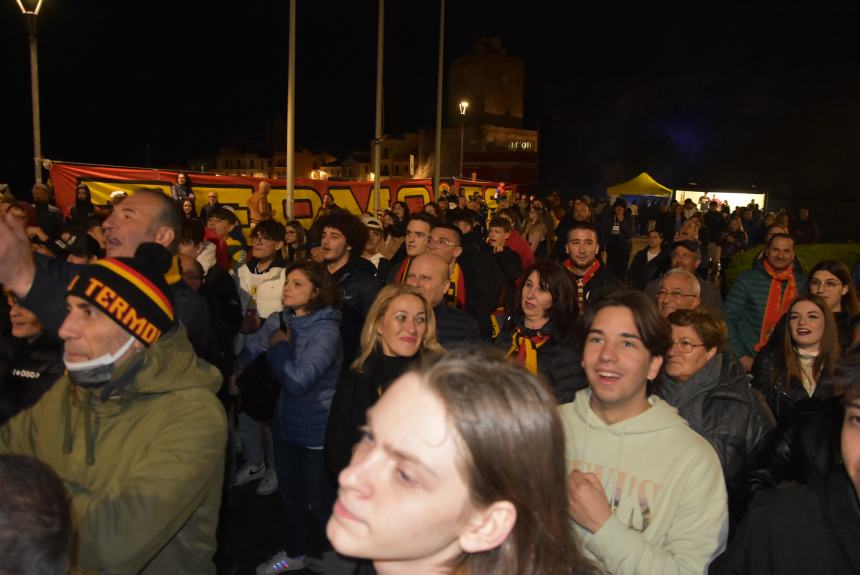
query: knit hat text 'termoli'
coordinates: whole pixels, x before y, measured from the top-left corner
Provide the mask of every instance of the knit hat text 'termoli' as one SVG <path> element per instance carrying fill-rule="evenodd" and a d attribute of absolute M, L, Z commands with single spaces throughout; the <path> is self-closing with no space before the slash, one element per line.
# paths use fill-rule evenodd
<path fill-rule="evenodd" d="M 146 346 L 150 346 L 176 324 L 171 290 L 164 276 L 171 263 L 171 256 L 164 247 L 153 243 L 144 243 L 138 249 L 133 258 L 104 258 L 84 267 L 71 281 L 67 289 L 67 294 L 79 297 L 87 301 Z"/>

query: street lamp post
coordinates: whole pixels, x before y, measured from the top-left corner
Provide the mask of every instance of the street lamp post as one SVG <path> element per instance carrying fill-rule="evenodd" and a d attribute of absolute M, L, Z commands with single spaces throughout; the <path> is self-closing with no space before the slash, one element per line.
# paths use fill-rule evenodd
<path fill-rule="evenodd" d="M 41 163 L 42 159 L 40 131 L 39 93 L 38 72 L 37 37 L 36 18 L 41 8 L 43 0 L 17 0 L 18 6 L 27 19 L 29 40 L 31 73 L 32 116 L 33 120 L 34 156 L 35 178 L 35 183 L 42 183 Z"/>
<path fill-rule="evenodd" d="M 460 115 L 462 116 L 461 120 L 460 143 L 459 172 L 459 177 L 463 179 L 463 165 L 464 143 L 464 138 L 465 116 L 470 102 L 464 100 L 459 103 L 459 107 Z"/>

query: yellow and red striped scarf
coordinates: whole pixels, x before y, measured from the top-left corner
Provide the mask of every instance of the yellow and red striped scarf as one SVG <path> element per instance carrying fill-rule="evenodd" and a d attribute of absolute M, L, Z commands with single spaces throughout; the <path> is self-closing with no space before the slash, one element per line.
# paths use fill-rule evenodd
<path fill-rule="evenodd" d="M 762 261 L 765 272 L 771 277 L 770 287 L 761 329 L 759 342 L 755 344 L 754 349 L 757 352 L 766 345 L 774 327 L 796 298 L 798 294 L 795 276 L 791 264 L 778 273 L 765 258 Z M 782 282 L 787 282 L 786 289 L 782 291 Z"/>
<path fill-rule="evenodd" d="M 466 290 L 462 270 L 456 261 L 453 270 L 450 276 L 450 281 L 448 289 L 446 293 L 446 298 L 449 306 L 465 311 L 466 301 Z"/>
<path fill-rule="evenodd" d="M 585 295 L 584 288 L 596 273 L 600 267 L 600 259 L 595 259 L 594 261 L 589 267 L 581 278 L 576 275 L 573 264 L 570 258 L 567 258 L 563 264 L 565 268 L 573 274 L 577 289 L 577 298 L 579 315 L 583 317 L 585 306 Z"/>
<path fill-rule="evenodd" d="M 507 355 L 509 357 L 515 357 L 516 361 L 532 374 L 536 375 L 538 372 L 538 365 L 537 350 L 549 340 L 552 335 L 542 335 L 539 331 L 533 335 L 527 335 L 523 333 L 523 328 L 518 326 L 515 330 L 512 336 L 512 346 Z"/>
<path fill-rule="evenodd" d="M 404 284 L 406 281 L 407 275 L 413 259 L 411 256 L 406 256 L 401 264 L 399 269 L 395 277 L 394 284 Z"/>

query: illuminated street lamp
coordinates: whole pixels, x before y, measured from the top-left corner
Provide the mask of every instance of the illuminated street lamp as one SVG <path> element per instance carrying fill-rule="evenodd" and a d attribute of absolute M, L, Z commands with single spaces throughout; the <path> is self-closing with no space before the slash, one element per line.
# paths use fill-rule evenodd
<path fill-rule="evenodd" d="M 30 51 L 32 108 L 34 148 L 35 182 L 42 183 L 41 163 L 42 159 L 40 133 L 39 93 L 38 76 L 37 37 L 36 19 L 44 0 L 17 0 L 17 4 L 27 19 Z"/>
<path fill-rule="evenodd" d="M 464 137 L 465 117 L 467 110 L 469 106 L 469 102 L 464 100 L 459 103 L 459 110 L 461 117 L 460 149 L 459 168 L 459 177 L 462 178 L 463 176 L 463 163 L 464 141 Z"/>

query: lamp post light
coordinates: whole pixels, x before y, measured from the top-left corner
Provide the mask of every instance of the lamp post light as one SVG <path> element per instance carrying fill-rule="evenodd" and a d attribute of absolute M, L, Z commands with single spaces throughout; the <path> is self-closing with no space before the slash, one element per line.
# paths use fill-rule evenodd
<path fill-rule="evenodd" d="M 464 141 L 465 116 L 469 106 L 469 102 L 464 100 L 459 103 L 459 110 L 461 117 L 460 146 L 459 169 L 459 177 L 462 178 L 463 176 L 463 163 Z"/>
<path fill-rule="evenodd" d="M 17 0 L 18 6 L 27 19 L 29 40 L 31 72 L 31 83 L 34 153 L 35 177 L 35 183 L 42 183 L 41 163 L 42 159 L 40 133 L 39 93 L 36 19 L 44 0 Z"/>

